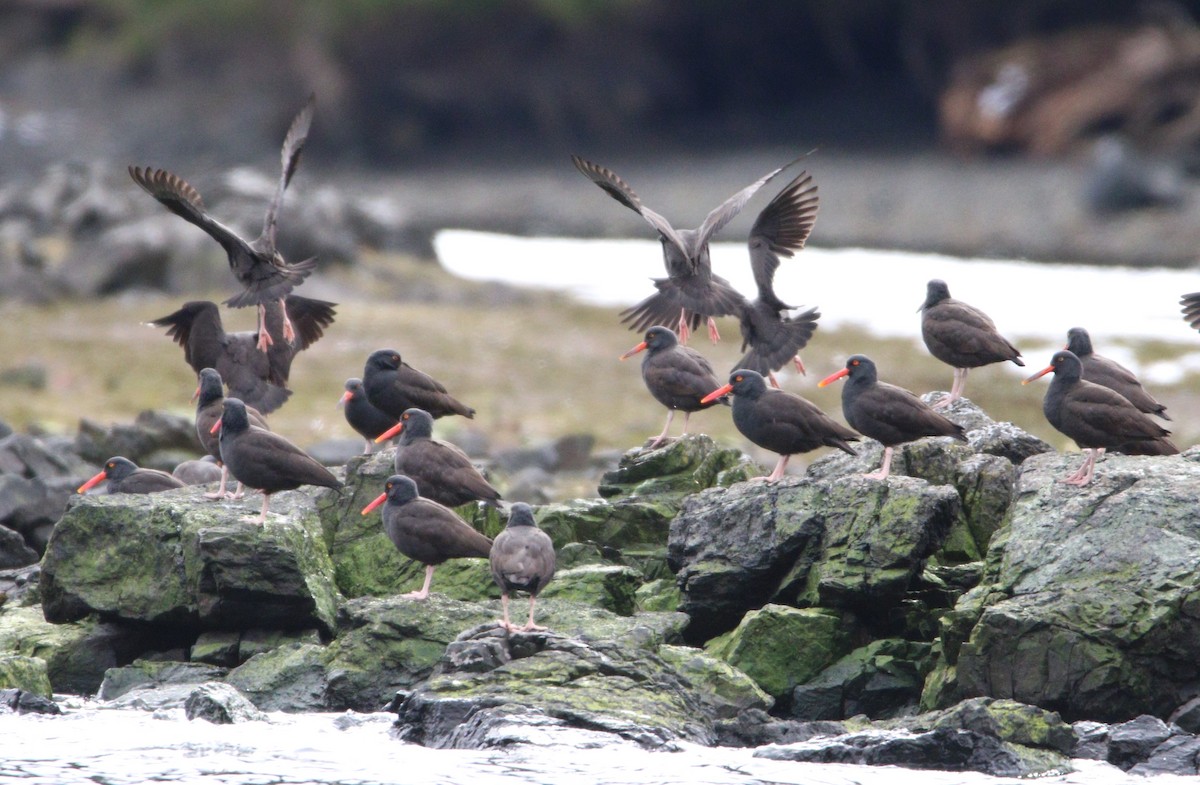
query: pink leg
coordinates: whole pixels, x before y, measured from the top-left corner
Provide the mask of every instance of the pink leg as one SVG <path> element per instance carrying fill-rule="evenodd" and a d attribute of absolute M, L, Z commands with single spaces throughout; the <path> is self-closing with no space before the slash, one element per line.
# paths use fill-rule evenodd
<path fill-rule="evenodd" d="M 222 471 L 221 478 L 218 490 L 212 493 L 208 493 L 204 494 L 204 498 L 211 499 L 222 499 L 228 497 L 229 493 L 226 489 L 228 470 L 226 466 L 222 463 Z"/>
<path fill-rule="evenodd" d="M 1088 449 L 1086 459 L 1076 472 L 1064 479 L 1064 483 L 1080 486 L 1086 485 L 1090 483 L 1092 479 L 1095 463 L 1099 452 L 1095 449 Z"/>
<path fill-rule="evenodd" d="M 544 630 L 547 628 L 535 624 L 534 619 L 534 612 L 536 600 L 535 596 L 531 595 L 530 600 L 529 615 L 527 623 L 522 629 L 527 632 L 530 631 L 535 631 Z"/>
<path fill-rule="evenodd" d="M 684 412 L 684 421 L 683 428 L 681 432 L 681 437 L 688 433 L 688 428 L 690 417 L 690 412 Z"/>
<path fill-rule="evenodd" d="M 931 408 L 939 409 L 948 406 L 956 400 L 960 398 L 965 387 L 965 380 L 968 370 L 964 368 L 956 368 L 954 371 L 954 379 L 949 395 L 936 402 Z"/>
<path fill-rule="evenodd" d="M 768 372 L 768 379 L 772 387 L 780 390 L 781 387 L 774 373 L 775 372 Z"/>
<path fill-rule="evenodd" d="M 717 343 L 720 341 L 720 337 L 714 317 L 708 317 L 707 321 L 709 337 L 712 343 Z"/>
<path fill-rule="evenodd" d="M 280 298 L 279 303 L 283 314 L 282 335 L 284 340 L 290 344 L 294 343 L 296 336 L 294 328 L 286 309 L 286 302 L 285 298 Z"/>
<path fill-rule="evenodd" d="M 244 483 L 238 482 L 236 489 L 233 493 L 228 495 L 228 498 L 236 500 L 243 498 L 245 494 L 244 489 Z"/>
<path fill-rule="evenodd" d="M 244 519 L 251 522 L 261 524 L 265 524 L 269 505 L 269 494 L 263 494 L 263 505 L 260 514 L 257 518 L 249 519 L 251 518 Z"/>
<path fill-rule="evenodd" d="M 893 453 L 893 447 L 885 447 L 881 468 L 876 472 L 864 475 L 865 478 L 881 480 L 888 478 L 890 471 L 890 465 Z"/>
<path fill-rule="evenodd" d="M 498 623 L 502 628 L 510 632 L 515 630 L 515 627 L 511 624 L 509 614 L 509 594 L 503 590 L 501 595 L 502 609 L 502 619 Z"/>
<path fill-rule="evenodd" d="M 678 330 L 679 342 L 684 345 L 686 345 L 690 336 L 690 331 L 688 327 L 687 317 L 687 313 L 685 309 L 681 309 L 681 313 L 678 325 Z"/>
<path fill-rule="evenodd" d="M 265 319 L 266 317 L 264 305 L 258 305 L 258 335 L 257 348 L 261 351 L 265 353 L 274 342 L 267 328 Z"/>
<path fill-rule="evenodd" d="M 669 409 L 666 424 L 662 432 L 650 443 L 649 448 L 652 449 L 657 447 L 667 439 L 667 434 L 677 410 Z"/>
<path fill-rule="evenodd" d="M 798 354 L 793 357 L 793 362 L 796 369 L 801 375 L 806 375 L 806 369 L 801 358 L 799 354 Z"/>
<path fill-rule="evenodd" d="M 365 443 L 365 447 L 363 453 L 364 454 L 371 454 L 373 450 L 373 440 L 367 439 Z"/>
<path fill-rule="evenodd" d="M 791 455 L 781 455 L 773 471 L 767 478 L 767 482 L 775 482 L 784 476 L 787 465 Z"/>
<path fill-rule="evenodd" d="M 432 565 L 426 565 L 426 572 L 423 586 L 419 591 L 411 592 L 401 595 L 401 597 L 418 600 L 424 600 L 429 596 L 431 583 L 435 567 Z"/>

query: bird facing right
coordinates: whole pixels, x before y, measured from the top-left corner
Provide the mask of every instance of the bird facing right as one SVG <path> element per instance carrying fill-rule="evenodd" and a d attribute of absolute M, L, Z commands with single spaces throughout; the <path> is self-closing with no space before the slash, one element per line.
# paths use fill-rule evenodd
<path fill-rule="evenodd" d="M 534 615 L 537 595 L 554 576 L 556 559 L 554 547 L 550 537 L 536 526 L 531 507 L 527 504 L 518 502 L 512 505 L 506 528 L 494 539 L 489 558 L 492 577 L 501 590 L 503 616 L 500 626 L 509 631 L 532 631 L 546 629 L 535 624 Z M 529 592 L 530 600 L 528 620 L 524 626 L 518 628 L 509 621 L 509 594 L 514 591 Z"/>

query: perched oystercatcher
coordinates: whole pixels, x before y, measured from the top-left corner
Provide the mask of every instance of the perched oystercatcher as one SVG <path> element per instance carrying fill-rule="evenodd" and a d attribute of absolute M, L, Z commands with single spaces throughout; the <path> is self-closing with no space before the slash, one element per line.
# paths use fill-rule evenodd
<path fill-rule="evenodd" d="M 416 483 L 421 496 L 448 507 L 455 507 L 477 500 L 498 507 L 501 495 L 483 476 L 463 451 L 455 445 L 432 437 L 433 419 L 427 411 L 411 407 L 401 415 L 400 420 L 375 439 L 381 442 L 399 435 L 394 462 L 396 474 L 408 476 Z"/>
<path fill-rule="evenodd" d="M 293 443 L 276 433 L 251 426 L 245 404 L 237 398 L 225 398 L 222 418 L 212 429 L 221 431 L 219 440 L 221 459 L 233 477 L 247 487 L 259 490 L 264 497 L 261 515 L 254 522 L 265 523 L 271 495 L 279 491 L 295 489 L 302 485 L 315 485 L 332 488 L 341 488 L 342 484 L 329 470 Z"/>
<path fill-rule="evenodd" d="M 373 405 L 393 418 L 393 425 L 407 409 L 418 408 L 426 410 L 434 419 L 455 414 L 473 419 L 475 410 L 463 404 L 449 394 L 443 385 L 428 375 L 403 362 L 399 353 L 393 349 L 380 349 L 370 354 L 364 366 L 363 383 L 368 399 Z"/>
<path fill-rule="evenodd" d="M 217 491 L 204 495 L 208 499 L 241 498 L 243 494 L 241 483 L 233 494 L 226 490 L 228 475 L 228 467 L 221 461 L 219 437 L 213 430 L 220 421 L 224 411 L 224 396 L 222 378 L 216 370 L 211 368 L 203 368 L 199 374 L 199 383 L 195 396 L 197 401 L 195 424 L 198 439 L 203 449 L 221 465 L 220 485 Z M 251 426 L 270 430 L 263 414 L 247 404 L 245 408 Z"/>
<path fill-rule="evenodd" d="M 385 491 L 363 509 L 364 516 L 383 504 L 382 516 L 386 533 L 401 554 L 426 566 L 424 584 L 420 590 L 401 596 L 422 601 L 428 597 L 435 567 L 452 558 L 489 557 L 493 541 L 478 532 L 447 507 L 419 496 L 416 483 L 404 475 L 393 475 L 386 480 Z"/>
<path fill-rule="evenodd" d="M 668 417 L 663 430 L 648 446 L 653 449 L 665 441 L 676 411 L 684 411 L 685 419 L 681 436 L 686 434 L 691 413 L 714 406 L 718 400 L 702 401 L 705 396 L 719 385 L 711 363 L 694 349 L 681 345 L 673 332 L 666 327 L 654 326 L 647 331 L 642 341 L 620 356 L 622 361 L 642 351 L 647 351 L 641 367 L 642 377 L 647 388 L 654 398 L 668 408 Z M 729 401 L 720 399 L 727 406 Z"/>
<path fill-rule="evenodd" d="M 1083 380 L 1098 384 L 1118 392 L 1132 403 L 1139 411 L 1157 416 L 1169 421 L 1171 419 L 1166 413 L 1166 407 L 1145 390 L 1142 384 L 1132 372 L 1114 361 L 1095 353 L 1089 334 L 1085 328 L 1073 327 L 1068 332 L 1068 342 L 1065 348 L 1077 356 L 1081 364 Z"/>
<path fill-rule="evenodd" d="M 967 441 L 963 428 L 938 413 L 907 389 L 878 381 L 877 369 L 873 361 L 862 355 L 853 355 L 848 359 L 845 367 L 819 382 L 818 386 L 823 387 L 843 377 L 848 377 L 842 392 L 843 414 L 850 426 L 862 434 L 878 441 L 885 447 L 882 465 L 878 471 L 864 476 L 870 479 L 886 479 L 889 475 L 894 447 L 927 436 L 948 436 L 963 442 Z"/>
<path fill-rule="evenodd" d="M 368 399 L 361 379 L 353 377 L 345 382 L 343 394 L 339 401 L 343 408 L 346 421 L 355 431 L 365 439 L 364 454 L 371 453 L 378 437 L 396 425 L 396 419 L 374 406 Z"/>
<path fill-rule="evenodd" d="M 779 454 L 780 459 L 766 481 L 773 482 L 782 478 L 791 455 L 807 452 L 824 446 L 835 447 L 851 455 L 858 454 L 847 442 L 859 440 L 858 434 L 832 419 L 811 402 L 791 392 L 769 388 L 763 376 L 754 370 L 740 369 L 731 373 L 728 383 L 705 396 L 701 401 L 712 401 L 728 394 L 733 393 L 732 418 L 739 432 L 756 445 Z"/>
<path fill-rule="evenodd" d="M 709 244 L 713 236 L 740 212 L 753 195 L 764 185 L 791 164 L 778 168 L 735 194 L 709 213 L 697 230 L 677 230 L 662 216 L 643 205 L 635 192 L 611 170 L 574 155 L 571 159 L 578 170 L 618 202 L 641 215 L 658 233 L 662 243 L 667 279 L 653 279 L 657 292 L 622 313 L 622 322 L 639 331 L 654 325 L 677 325 L 681 341 L 686 344 L 690 332 L 703 320 L 707 320 L 710 339 L 716 342 L 719 338 L 714 317 L 740 314 L 745 299 L 728 281 L 712 273 Z"/>
<path fill-rule="evenodd" d="M 550 537 L 536 526 L 531 506 L 519 502 L 512 505 L 506 528 L 498 534 L 490 549 L 489 561 L 493 579 L 500 588 L 503 614 L 501 625 L 508 631 L 532 631 L 546 629 L 535 624 L 534 617 L 537 596 L 552 578 L 555 572 L 556 559 L 554 547 Z M 514 590 L 528 592 L 530 599 L 528 620 L 524 626 L 518 627 L 509 621 L 509 597 Z"/>
<path fill-rule="evenodd" d="M 1097 457 L 1103 449 L 1129 445 L 1142 445 L 1153 454 L 1176 454 L 1179 450 L 1166 438 L 1171 433 L 1160 426 L 1122 395 L 1106 387 L 1082 379 L 1083 367 L 1078 357 L 1069 351 L 1063 350 L 1054 354 L 1048 366 L 1024 380 L 1025 385 L 1049 373 L 1055 374 L 1043 400 L 1043 413 L 1052 426 L 1075 441 L 1086 453 L 1084 464 L 1064 479 L 1064 483 L 1082 486 L 1091 482 Z"/>
<path fill-rule="evenodd" d="M 933 408 L 944 408 L 962 396 L 967 374 L 970 369 L 1008 360 L 1023 368 L 1020 352 L 999 333 L 990 317 L 977 308 L 952 298 L 944 281 L 935 279 L 928 282 L 926 299 L 919 309 L 922 313 L 922 335 L 927 348 L 933 356 L 954 368 L 954 379 L 950 393 L 933 404 Z"/>
<path fill-rule="evenodd" d="M 273 339 L 265 326 L 265 303 L 274 300 L 281 301 L 315 269 L 316 258 L 294 263 L 286 262 L 276 247 L 276 224 L 284 193 L 297 168 L 312 120 L 315 98 L 311 97 L 293 121 L 283 143 L 281 155 L 281 174 L 276 191 L 268 207 L 260 235 L 253 241 L 247 241 L 209 215 L 199 193 L 183 179 L 165 170 L 130 166 L 129 173 L 136 183 L 174 214 L 201 228 L 225 249 L 231 271 L 245 290 L 224 302 L 232 307 L 259 306 L 258 349 L 266 351 Z M 285 341 L 292 341 L 296 335 L 285 313 L 282 334 Z"/>
<path fill-rule="evenodd" d="M 146 494 L 185 487 L 185 483 L 167 472 L 146 468 L 140 468 L 133 462 L 121 456 L 116 456 L 107 460 L 103 469 L 78 488 L 76 493 L 84 493 L 104 480 L 108 480 L 107 490 L 109 494 L 126 493 Z"/>

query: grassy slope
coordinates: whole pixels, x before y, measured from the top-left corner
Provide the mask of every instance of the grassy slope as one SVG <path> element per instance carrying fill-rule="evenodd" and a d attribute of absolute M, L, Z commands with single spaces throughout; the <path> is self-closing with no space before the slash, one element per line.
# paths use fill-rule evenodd
<path fill-rule="evenodd" d="M 325 272 L 319 297 L 332 291 L 369 293 L 340 296 L 337 321 L 312 349 L 298 357 L 292 372 L 293 399 L 271 417 L 274 428 L 303 446 L 329 438 L 353 436 L 336 405 L 346 377 L 361 375 L 363 361 L 374 348 L 395 347 L 412 364 L 436 377 L 479 413 L 470 425 L 458 417 L 438 422 L 443 436 L 465 426 L 483 430 L 495 447 L 534 444 L 572 432 L 593 432 L 600 447 L 629 448 L 660 431 L 666 411 L 650 398 L 640 379 L 638 359 L 620 363 L 617 357 L 641 338 L 622 327 L 613 311 L 580 305 L 556 295 L 501 292 L 489 287 L 457 281 L 435 267 L 389 256 L 369 258 L 355 268 Z M 176 309 L 184 298 L 155 294 L 37 308 L 8 303 L 0 306 L 5 325 L 0 372 L 39 363 L 48 370 L 44 389 L 0 383 L 0 418 L 19 430 L 36 426 L 55 432 L 73 433 L 81 416 L 105 423 L 130 421 L 141 409 L 166 409 L 190 416 L 195 382 L 179 348 L 159 330 L 142 323 Z M 804 356 L 810 375 L 786 377 L 784 385 L 840 417 L 840 383 L 820 391 L 815 382 L 840 367 L 847 355 L 860 351 L 875 358 L 884 379 L 919 392 L 948 388 L 952 373 L 911 340 L 878 340 L 855 330 L 819 331 Z M 1022 387 L 1020 377 L 1043 366 L 1041 356 L 1028 358 L 1029 369 L 991 367 L 972 372 L 967 394 L 997 419 L 1010 420 L 1065 449 L 1070 445 L 1046 423 L 1039 408 L 1046 381 Z M 1196 406 L 1185 385 L 1155 391 L 1177 416 L 1174 425 L 1181 447 L 1195 443 L 1196 429 L 1187 425 Z M 714 347 L 704 339 L 692 342 L 723 374 L 739 356 L 737 323 L 727 318 L 720 325 L 725 341 Z M 751 446 L 735 432 L 726 410 L 710 410 L 693 416 L 693 428 L 749 450 Z M 250 329 L 253 311 L 223 311 L 227 329 Z M 1146 351 L 1157 358 L 1170 348 L 1147 346 Z M 752 451 L 764 463 L 772 456 Z M 227 292 L 207 295 L 217 301 Z"/>

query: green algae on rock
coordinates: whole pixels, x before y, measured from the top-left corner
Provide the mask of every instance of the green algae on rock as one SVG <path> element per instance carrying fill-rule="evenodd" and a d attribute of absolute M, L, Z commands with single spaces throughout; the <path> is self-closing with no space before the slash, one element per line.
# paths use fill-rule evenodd
<path fill-rule="evenodd" d="M 14 654 L 0 653 L 0 690 L 15 688 L 47 698 L 52 697 L 53 692 L 45 661 L 39 658 Z"/>

